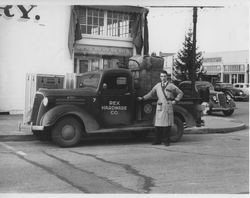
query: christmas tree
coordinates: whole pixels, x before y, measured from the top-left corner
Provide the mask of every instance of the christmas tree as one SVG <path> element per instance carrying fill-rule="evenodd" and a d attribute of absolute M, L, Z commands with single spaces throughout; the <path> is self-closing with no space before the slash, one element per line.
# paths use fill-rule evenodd
<path fill-rule="evenodd" d="M 181 81 L 190 80 L 191 80 L 192 69 L 192 65 L 193 41 L 193 33 L 191 28 L 185 36 L 185 40 L 183 44 L 183 49 L 182 49 L 177 53 L 177 57 L 174 60 L 173 66 L 172 79 L 175 84 L 179 84 Z M 202 52 L 197 52 L 198 47 L 197 49 L 196 47 L 195 64 L 195 79 L 197 80 L 201 78 L 201 77 L 205 72 L 204 68 L 202 67 L 203 61 Z"/>

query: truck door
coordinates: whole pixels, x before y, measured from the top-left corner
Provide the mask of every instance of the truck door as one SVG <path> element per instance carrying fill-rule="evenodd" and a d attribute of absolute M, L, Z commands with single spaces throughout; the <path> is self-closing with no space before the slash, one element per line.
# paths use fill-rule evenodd
<path fill-rule="evenodd" d="M 132 84 L 132 78 L 129 74 L 125 73 L 117 73 L 111 74 L 111 73 L 105 75 L 101 83 L 100 108 L 102 124 L 106 127 L 111 127 L 115 125 L 126 125 L 131 124 L 134 119 L 135 94 L 133 93 Z"/>

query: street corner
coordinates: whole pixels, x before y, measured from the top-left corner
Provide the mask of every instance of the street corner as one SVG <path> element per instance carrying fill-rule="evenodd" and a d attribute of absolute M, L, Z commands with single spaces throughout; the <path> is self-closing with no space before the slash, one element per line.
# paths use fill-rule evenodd
<path fill-rule="evenodd" d="M 204 116 L 203 118 L 205 122 L 205 126 L 201 127 L 194 127 L 185 129 L 185 134 L 198 134 L 217 133 L 227 133 L 234 132 L 245 129 L 247 127 L 245 123 L 239 120 L 230 118 L 226 118 L 214 116 Z"/>

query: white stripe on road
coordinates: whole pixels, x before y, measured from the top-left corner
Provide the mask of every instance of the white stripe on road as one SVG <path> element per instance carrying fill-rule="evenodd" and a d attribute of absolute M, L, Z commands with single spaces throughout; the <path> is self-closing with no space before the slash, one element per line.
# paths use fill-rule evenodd
<path fill-rule="evenodd" d="M 17 151 L 12 147 L 5 143 L 0 143 L 1 146 L 9 150 L 18 155 L 22 156 L 26 156 L 27 154 L 25 152 L 21 151 Z"/>

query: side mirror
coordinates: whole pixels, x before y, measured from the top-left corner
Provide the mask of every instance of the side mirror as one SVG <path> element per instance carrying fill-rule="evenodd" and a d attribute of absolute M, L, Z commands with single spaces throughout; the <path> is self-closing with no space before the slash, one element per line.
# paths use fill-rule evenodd
<path fill-rule="evenodd" d="M 79 88 L 82 88 L 84 86 L 82 81 L 79 85 Z"/>

